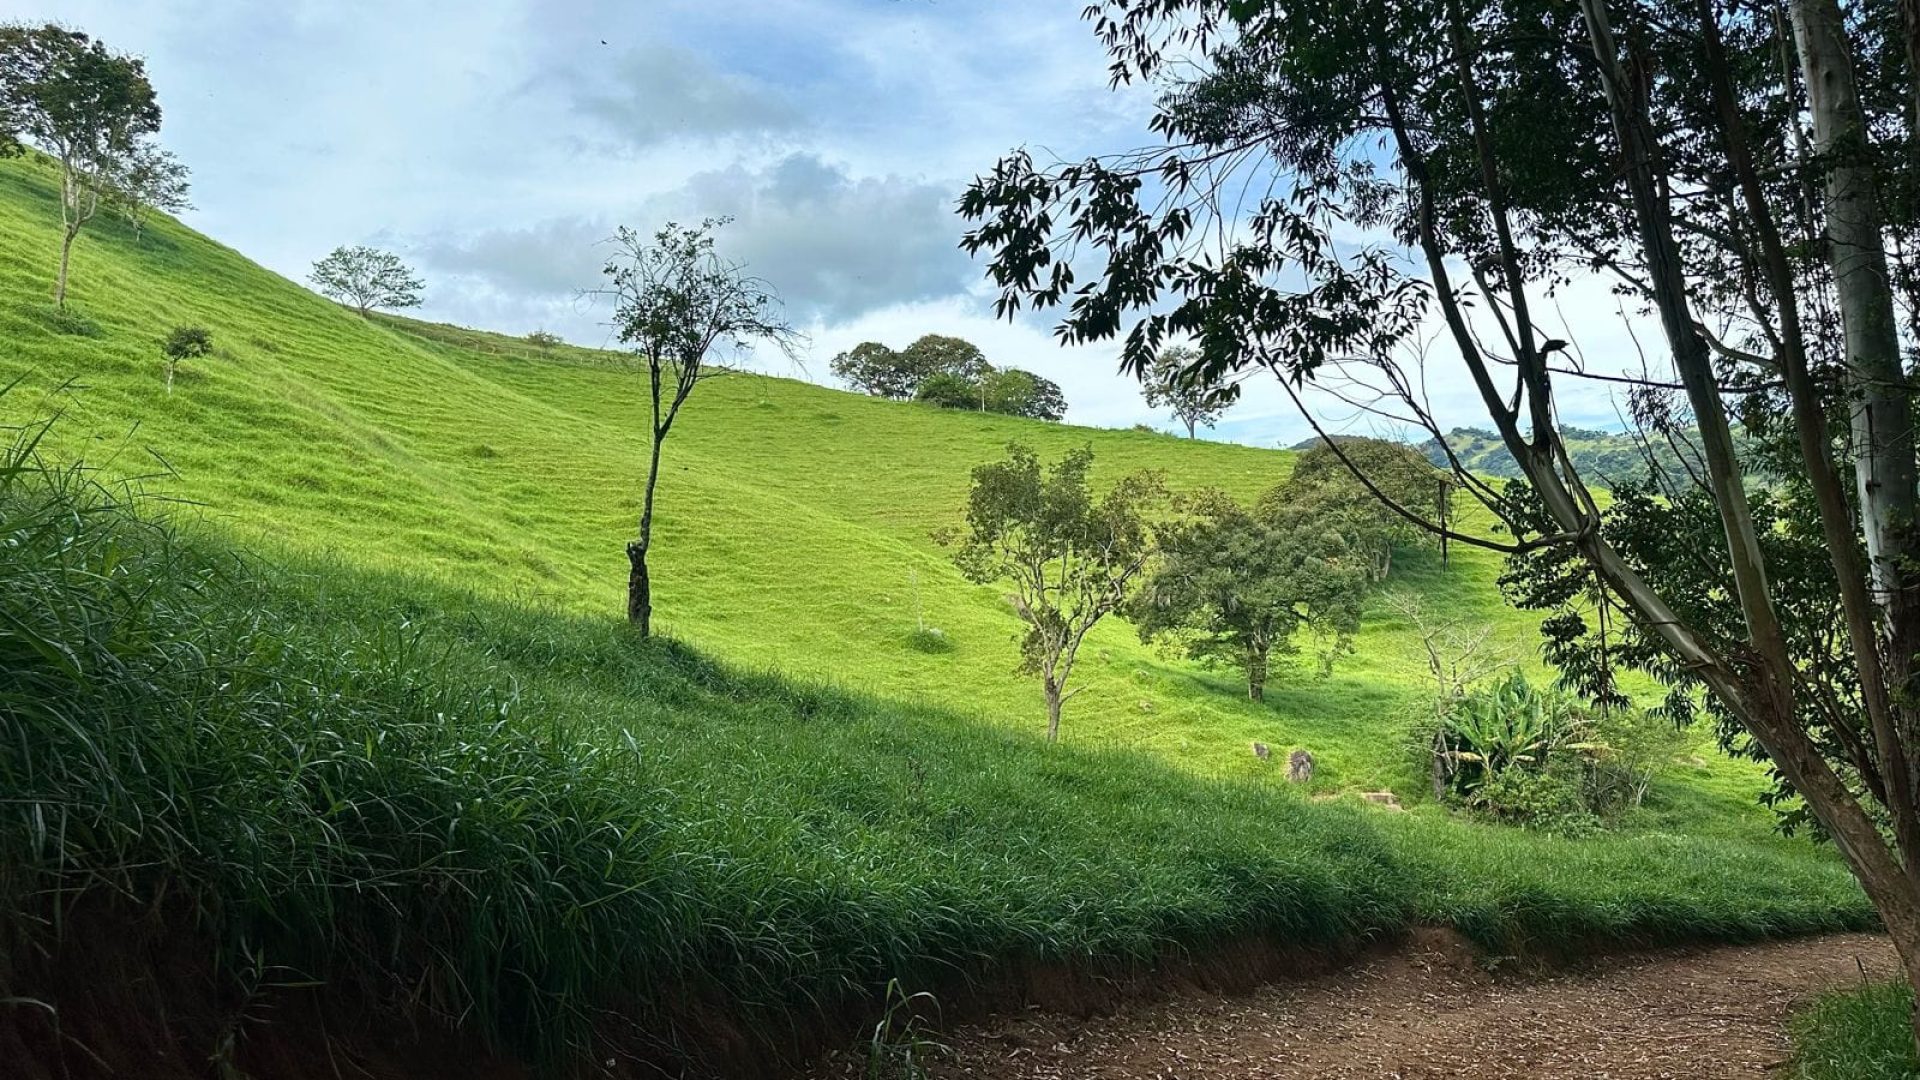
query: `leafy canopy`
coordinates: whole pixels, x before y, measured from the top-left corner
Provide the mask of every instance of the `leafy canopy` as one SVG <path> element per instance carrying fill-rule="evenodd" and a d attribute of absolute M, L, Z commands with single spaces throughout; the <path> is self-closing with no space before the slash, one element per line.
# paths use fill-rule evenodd
<path fill-rule="evenodd" d="M 414 307 L 419 305 L 424 284 L 396 254 L 366 246 L 342 247 L 336 249 L 313 266 L 309 279 L 324 295 L 353 306 L 364 315 L 373 309 Z"/>
<path fill-rule="evenodd" d="M 1247 675 L 1250 698 L 1261 700 L 1272 657 L 1297 655 L 1296 635 L 1304 630 L 1318 635 L 1324 643 L 1318 658 L 1322 673 L 1330 671 L 1337 655 L 1349 651 L 1371 580 L 1371 555 L 1356 550 L 1339 528 L 1310 507 L 1296 507 L 1268 499 L 1251 511 L 1220 490 L 1206 489 L 1179 499 L 1183 517 L 1161 530 L 1162 557 L 1127 611 L 1144 640 L 1160 638 L 1174 642 L 1193 658 L 1231 664 Z"/>

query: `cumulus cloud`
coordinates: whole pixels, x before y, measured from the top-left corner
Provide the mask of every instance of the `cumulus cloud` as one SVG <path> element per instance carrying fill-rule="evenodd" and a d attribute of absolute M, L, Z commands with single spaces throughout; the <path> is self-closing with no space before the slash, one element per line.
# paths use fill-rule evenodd
<path fill-rule="evenodd" d="M 776 88 L 741 72 L 720 70 L 692 50 L 662 43 L 652 43 L 626 50 L 612 65 L 581 66 L 575 61 L 559 73 L 576 112 L 598 122 L 610 135 L 636 148 L 671 139 L 763 135 L 795 129 L 803 124 L 803 114 Z"/>
<path fill-rule="evenodd" d="M 962 226 L 952 210 L 960 186 L 898 176 L 860 177 L 809 154 L 794 154 L 761 169 L 742 166 L 696 174 L 680 189 L 652 201 L 653 218 L 727 216 L 735 219 L 722 235 L 721 249 L 773 285 L 801 318 L 837 321 L 887 306 L 956 293 L 971 281 L 970 261 L 957 248 Z"/>
<path fill-rule="evenodd" d="M 412 252 L 428 266 L 454 275 L 477 278 L 502 291 L 540 297 L 571 296 L 600 285 L 601 268 L 609 252 L 604 242 L 614 231 L 613 225 L 586 218 L 553 218 L 523 227 L 487 229 L 468 235 L 438 233 L 413 244 Z"/>
<path fill-rule="evenodd" d="M 956 248 L 961 228 L 951 209 L 958 186 L 899 176 L 856 177 L 843 167 L 798 153 L 761 167 L 743 165 L 693 174 L 683 185 L 643 201 L 621 218 L 556 217 L 524 226 L 489 229 L 470 234 L 438 233 L 417 241 L 410 250 L 428 266 L 493 291 L 537 297 L 573 296 L 598 285 L 609 249 L 602 243 L 623 222 L 645 233 L 666 220 L 695 221 L 709 217 L 733 217 L 718 238 L 722 252 L 774 286 L 799 321 L 841 321 L 881 308 L 962 292 L 974 277 L 967 257 Z"/>

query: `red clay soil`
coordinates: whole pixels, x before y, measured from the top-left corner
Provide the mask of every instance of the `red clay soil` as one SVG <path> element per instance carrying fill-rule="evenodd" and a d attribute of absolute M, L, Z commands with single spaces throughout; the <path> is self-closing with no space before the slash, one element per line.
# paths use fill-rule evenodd
<path fill-rule="evenodd" d="M 1493 972 L 1453 935 L 1437 931 L 1420 934 L 1400 950 L 1362 961 L 1339 972 L 1234 996 L 1186 993 L 1156 1002 L 1135 1002 L 1091 1021 L 1035 1009 L 963 1028 L 940 1039 L 950 1050 L 931 1070 L 937 1080 L 971 1077 L 1041 1080 L 1238 1080 L 1276 1078 L 1433 1080 L 1437 1078 L 1631 1080 L 1726 1080 L 1778 1076 L 1790 1053 L 1786 1022 L 1791 1011 L 1817 992 L 1897 973 L 1897 959 L 1883 937 L 1838 935 L 1735 947 L 1694 948 L 1603 958 L 1541 972 Z"/>

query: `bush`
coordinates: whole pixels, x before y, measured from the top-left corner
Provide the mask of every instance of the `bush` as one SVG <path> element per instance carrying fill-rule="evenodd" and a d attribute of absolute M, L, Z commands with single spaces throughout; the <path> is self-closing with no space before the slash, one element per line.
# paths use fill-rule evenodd
<path fill-rule="evenodd" d="M 1495 820 L 1564 835 L 1580 836 L 1599 831 L 1601 822 L 1588 805 L 1578 774 L 1568 776 L 1568 768 L 1559 767 L 1540 771 L 1522 768 L 1508 768 L 1478 786 L 1469 799 L 1469 804 Z"/>
<path fill-rule="evenodd" d="M 930 654 L 944 654 L 954 651 L 954 645 L 950 637 L 938 627 L 922 626 L 909 633 L 908 644 L 917 651 Z"/>
<path fill-rule="evenodd" d="M 544 350 L 556 347 L 564 343 L 563 339 L 558 335 L 540 328 L 526 335 L 526 341 L 537 348 Z"/>
<path fill-rule="evenodd" d="M 1503 681 L 1474 690 L 1456 702 L 1437 735 L 1430 723 L 1415 735 L 1454 800 L 1506 822 L 1569 832 L 1591 831 L 1602 821 L 1639 806 L 1655 776 L 1684 746 L 1684 735 L 1662 716 L 1624 709 L 1595 712 L 1562 691 L 1533 688 L 1517 671 Z"/>

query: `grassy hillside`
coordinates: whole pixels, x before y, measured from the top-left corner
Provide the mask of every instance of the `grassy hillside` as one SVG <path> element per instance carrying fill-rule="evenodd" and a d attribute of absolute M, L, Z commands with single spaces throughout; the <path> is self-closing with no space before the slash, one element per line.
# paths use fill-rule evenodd
<path fill-rule="evenodd" d="M 389 318 L 368 322 L 165 220 L 137 244 L 116 221 L 98 220 L 76 248 L 74 309 L 99 331 L 75 335 L 43 304 L 54 207 L 49 173 L 26 162 L 0 165 L 0 328 L 15 345 L 0 357 L 0 378 L 25 380 L 4 406 L 14 418 L 61 410 L 53 448 L 150 478 L 148 489 L 195 503 L 204 520 L 250 547 L 345 553 L 359 566 L 412 573 L 595 616 L 618 613 L 644 461 L 643 386 L 606 355 L 573 348 L 537 350 L 510 339 Z M 703 385 L 669 444 L 659 514 L 658 615 L 668 633 L 734 662 L 830 680 L 853 689 L 958 708 L 992 722 L 1035 731 L 1041 718 L 1037 688 L 1013 674 L 1016 623 L 994 589 L 966 584 L 928 534 L 957 521 L 970 469 L 1018 438 L 1048 454 L 1091 442 L 1101 476 L 1159 467 L 1176 488 L 1214 484 L 1248 497 L 1285 478 L 1291 454 L 1127 431 L 1100 431 L 873 400 L 785 379 L 742 374 Z M 1252 773 L 1251 740 L 1315 750 L 1324 786 L 1419 787 L 1402 763 L 1397 728 L 1423 669 L 1417 644 L 1382 606 L 1332 679 L 1282 672 L 1263 707 L 1242 701 L 1236 678 L 1159 654 L 1116 620 L 1095 633 L 1079 671 L 1088 689 L 1070 705 L 1065 737 L 1080 744 L 1142 749 L 1207 776 Z M 1401 559 L 1398 586 L 1419 592 L 1432 610 L 1488 621 L 1514 656 L 1533 656 L 1532 621 L 1504 606 L 1492 585 L 1498 557 L 1460 548 L 1449 571 L 1419 553 Z M 162 393 L 157 340 L 173 324 L 209 326 L 219 351 L 183 369 L 175 393 Z M 1729 795 L 1729 812 L 1748 802 L 1751 772 L 1710 756 L 1701 776 Z M 945 631 L 955 650 L 928 656 L 910 645 L 920 619 Z"/>
<path fill-rule="evenodd" d="M 1809 844 L 1771 836 L 1752 769 L 1702 751 L 1627 831 L 1580 842 L 1468 823 L 1431 808 L 1393 815 L 1292 790 L 1247 753 L 1249 739 L 1316 751 L 1320 792 L 1388 784 L 1417 793 L 1398 735 L 1423 664 L 1409 630 L 1379 611 L 1333 679 L 1283 676 L 1255 706 L 1232 677 L 1155 654 L 1116 621 L 1092 639 L 1060 749 L 1041 746 L 1038 693 L 1012 673 L 1015 622 L 994 590 L 965 584 L 927 534 L 956 520 L 969 469 L 1017 437 L 1048 453 L 1091 441 L 1103 475 L 1162 467 L 1175 487 L 1215 484 L 1249 496 L 1286 475 L 1286 453 L 931 410 L 750 375 L 704 385 L 669 445 L 660 516 L 659 612 L 681 645 L 640 646 L 617 623 L 642 453 L 639 386 L 604 355 L 389 319 L 363 320 L 167 220 L 138 242 L 100 220 L 76 247 L 72 316 L 44 304 L 56 214 L 49 174 L 19 161 L 0 163 L 0 377 L 0 424 L 61 413 L 41 452 L 140 480 L 191 543 L 17 491 L 0 507 L 0 615 L 40 637 L 0 634 L 0 722 L 0 782 L 7 783 L 0 887 L 39 903 L 67 888 L 174 897 L 237 970 L 256 947 L 335 986 L 429 987 L 432 1004 L 536 1043 L 607 1003 L 664 1031 L 703 1008 L 796 1010 L 875 991 L 894 975 L 922 983 L 1017 962 L 1132 959 L 1254 935 L 1300 945 L 1330 945 L 1430 922 L 1456 925 L 1488 943 L 1737 936 L 1863 924 L 1869 910 L 1838 862 Z M 1420 555 L 1397 560 L 1399 582 L 1435 610 L 1487 620 L 1518 655 L 1532 655 L 1531 622 L 1501 605 L 1488 554 L 1461 550 L 1449 570 Z M 209 326 L 219 347 L 163 393 L 157 339 L 178 322 Z M 947 632 L 953 652 L 918 653 L 908 637 L 920 619 Z"/>

